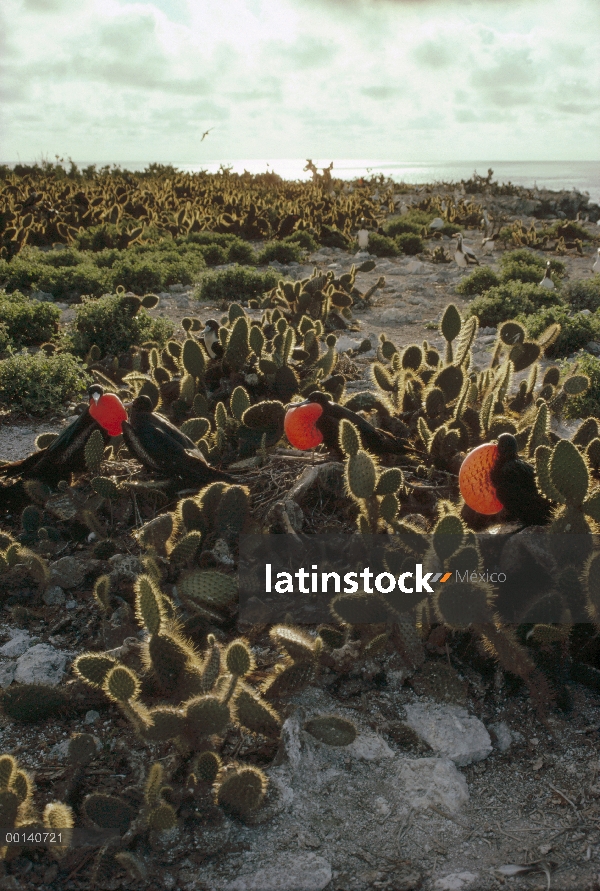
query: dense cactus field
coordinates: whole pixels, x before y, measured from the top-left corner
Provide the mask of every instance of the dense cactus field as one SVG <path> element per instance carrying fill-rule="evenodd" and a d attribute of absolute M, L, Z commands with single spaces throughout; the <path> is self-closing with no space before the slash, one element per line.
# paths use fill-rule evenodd
<path fill-rule="evenodd" d="M 455 294 L 472 299 L 462 312 L 448 300 L 429 340 L 400 345 L 385 332 L 340 351 L 340 337 L 358 328 L 383 280 L 363 290 L 358 277 L 376 271 L 378 255 L 414 256 L 441 267 L 451 258 L 452 234 L 479 230 L 483 197 L 431 186 L 402 208 L 407 190 L 385 181 L 288 183 L 274 177 L 109 171 L 64 176 L 49 170 L 4 173 L 1 182 L 0 402 L 7 425 L 27 415 L 43 420 L 69 403 L 76 404 L 93 381 L 128 404 L 141 396 L 191 440 L 196 452 L 231 479 L 196 488 L 151 467 L 119 436 L 107 441 L 98 429 L 85 442 L 83 472 L 52 481 L 0 471 L 0 591 L 6 634 L 24 633 L 68 654 L 70 667 L 56 684 L 33 676 L 2 685 L 3 751 L 0 761 L 0 826 L 30 835 L 57 827 L 115 830 L 113 837 L 82 852 L 68 843 L 46 849 L 28 842 L 4 847 L 7 888 L 27 887 L 26 861 L 44 887 L 162 887 L 178 859 L 193 854 L 197 868 L 228 851 L 230 833 L 266 825 L 283 807 L 269 773 L 284 748 L 282 728 L 304 691 L 326 687 L 334 695 L 359 676 L 359 696 L 394 671 L 436 701 L 449 701 L 469 680 L 487 702 L 501 690 L 541 727 L 553 714 L 570 714 L 581 686 L 600 692 L 600 556 L 592 549 L 566 554 L 548 592 L 563 622 L 541 624 L 526 601 L 510 628 L 498 618 L 498 590 L 485 582 L 450 583 L 437 595 L 338 594 L 331 604 L 331 621 L 315 627 L 237 621 L 239 534 L 343 533 L 401 537 L 410 543 L 389 567 L 397 575 L 405 560 L 437 561 L 447 569 L 479 573 L 484 564 L 477 533 L 495 527 L 501 539 L 522 534 L 517 515 L 477 515 L 461 498 L 457 476 L 467 453 L 510 433 L 548 507 L 548 521 L 537 532 L 596 534 L 600 523 L 600 437 L 595 359 L 571 354 L 595 337 L 600 298 L 599 277 L 568 281 L 565 258 L 595 251 L 594 233 L 577 220 L 504 225 L 499 269 L 481 266 L 461 279 Z M 303 454 L 286 439 L 286 411 L 317 393 L 359 419 L 342 419 L 334 446 Z M 356 232 L 369 230 L 371 256 L 354 257 L 347 272 L 318 266 L 300 279 L 279 270 L 323 246 L 355 251 Z M 360 732 L 359 720 L 322 713 L 305 722 L 304 731 L 324 747 L 351 747 Z M 162 302 L 152 291 L 197 281 L 197 312 L 176 323 L 155 313 Z M 49 789 L 32 740 L 39 737 L 46 748 L 63 746 L 56 780 Z M 364 420 L 385 437 L 406 443 L 406 454 L 379 454 L 367 444 Z M 496 329 L 485 366 L 473 358 L 480 326 Z M 211 343 L 203 301 L 219 306 Z M 62 326 L 56 297 L 73 310 L 72 323 Z M 363 388 L 357 360 L 369 354 L 369 379 Z M 471 603 L 468 625 L 456 618 L 458 601 Z M 38 449 L 51 447 L 57 434 L 44 432 L 37 440 Z M 540 287 L 548 259 L 554 288 Z M 590 623 L 572 621 L 584 603 Z M 568 417 L 579 419 L 569 435 L 561 424 Z"/>

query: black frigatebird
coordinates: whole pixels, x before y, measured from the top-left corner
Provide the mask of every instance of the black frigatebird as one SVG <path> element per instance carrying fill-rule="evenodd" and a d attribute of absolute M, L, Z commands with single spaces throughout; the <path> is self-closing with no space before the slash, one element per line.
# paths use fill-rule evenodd
<path fill-rule="evenodd" d="M 217 481 L 233 482 L 233 478 L 228 474 L 217 470 L 208 465 L 204 456 L 191 439 L 160 414 L 154 412 L 151 400 L 147 395 L 137 396 L 129 408 L 129 422 L 123 423 L 123 437 L 128 448 L 146 469 L 172 479 L 179 479 L 191 487 L 196 486 L 201 487 Z"/>
<path fill-rule="evenodd" d="M 95 384 L 88 389 L 89 405 L 76 420 L 64 429 L 51 444 L 19 461 L 0 466 L 0 476 L 11 478 L 40 479 L 52 485 L 69 478 L 72 472 L 85 472 L 87 468 L 85 458 L 85 446 L 89 438 L 96 429 L 102 433 L 105 445 L 109 442 L 111 436 L 120 435 L 123 420 L 127 418 L 127 413 L 119 397 L 111 393 L 105 394 L 102 386 Z"/>
<path fill-rule="evenodd" d="M 374 426 L 360 415 L 341 405 L 330 401 L 326 394 L 316 390 L 303 402 L 289 405 L 285 423 L 286 434 L 292 445 L 302 449 L 310 449 L 321 443 L 334 452 L 343 457 L 339 442 L 339 426 L 343 419 L 350 421 L 359 431 L 364 448 L 377 455 L 390 454 L 400 455 L 417 453 L 408 441 Z"/>
<path fill-rule="evenodd" d="M 518 456 L 518 442 L 512 434 L 502 433 L 498 438 L 497 455 L 489 475 L 490 480 L 495 488 L 498 501 L 502 504 L 511 518 L 519 520 L 527 525 L 545 525 L 548 521 L 554 505 L 538 491 L 535 480 L 535 472 L 532 466 Z"/>

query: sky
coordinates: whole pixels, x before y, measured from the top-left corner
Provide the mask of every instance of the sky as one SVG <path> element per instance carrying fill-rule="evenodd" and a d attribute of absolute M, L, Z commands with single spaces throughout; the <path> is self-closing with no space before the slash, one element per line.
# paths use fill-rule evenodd
<path fill-rule="evenodd" d="M 57 155 L 98 162 L 134 160 L 193 165 L 216 159 L 311 158 L 375 158 L 383 160 L 596 160 L 600 149 L 600 0 L 239 0 L 151 0 L 2 0 L 0 7 L 0 160 L 29 162 Z"/>

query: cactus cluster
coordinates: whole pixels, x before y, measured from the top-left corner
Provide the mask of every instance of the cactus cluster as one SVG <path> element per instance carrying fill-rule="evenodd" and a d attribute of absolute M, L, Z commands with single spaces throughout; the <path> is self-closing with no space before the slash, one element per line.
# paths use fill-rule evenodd
<path fill-rule="evenodd" d="M 50 850 L 59 860 L 66 852 L 69 845 L 69 831 L 73 826 L 73 814 L 70 806 L 59 801 L 48 802 L 40 818 L 33 802 L 33 780 L 29 773 L 19 767 L 17 760 L 11 754 L 2 754 L 0 758 L 0 823 L 3 829 L 18 829 L 24 836 L 46 830 L 62 830 L 63 844 L 53 846 Z M 10 858 L 18 856 L 23 846 L 0 847 L 0 857 L 5 858 L 10 850 Z"/>

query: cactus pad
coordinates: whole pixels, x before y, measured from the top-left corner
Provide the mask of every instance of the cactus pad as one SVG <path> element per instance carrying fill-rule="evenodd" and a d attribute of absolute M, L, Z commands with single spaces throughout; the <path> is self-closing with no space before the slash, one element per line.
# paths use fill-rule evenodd
<path fill-rule="evenodd" d="M 252 766 L 245 766 L 231 769 L 227 772 L 218 787 L 216 796 L 217 802 L 225 811 L 242 816 L 250 813 L 258 808 L 262 802 L 267 788 L 267 779 L 260 769 Z"/>
<path fill-rule="evenodd" d="M 376 470 L 374 462 L 370 455 L 365 450 L 359 450 L 355 455 L 351 455 L 346 466 L 346 477 L 348 489 L 353 496 L 358 499 L 365 499 L 371 497 L 375 491 L 376 479 Z"/>
<path fill-rule="evenodd" d="M 341 717 L 333 715 L 323 715 L 313 718 L 304 724 L 304 730 L 311 734 L 314 738 L 327 745 L 332 746 L 346 746 L 351 744 L 356 739 L 357 733 L 356 726 L 350 721 Z"/>

